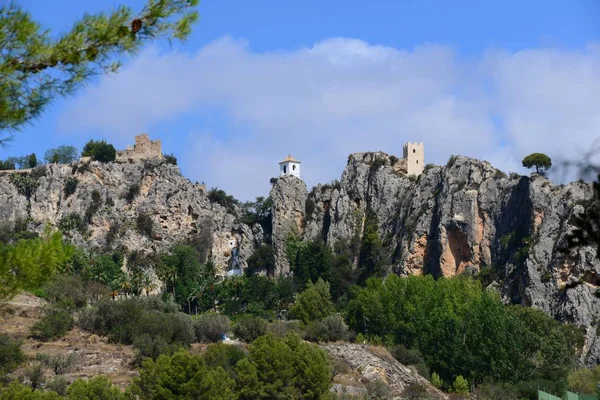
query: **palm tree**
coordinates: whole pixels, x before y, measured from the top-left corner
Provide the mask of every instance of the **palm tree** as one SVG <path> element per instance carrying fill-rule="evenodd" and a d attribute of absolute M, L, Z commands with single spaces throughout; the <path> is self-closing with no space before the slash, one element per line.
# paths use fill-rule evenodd
<path fill-rule="evenodd" d="M 143 274 L 141 281 L 142 288 L 143 288 L 146 294 L 146 296 L 149 296 L 149 293 L 155 289 L 156 285 L 148 274 Z"/>

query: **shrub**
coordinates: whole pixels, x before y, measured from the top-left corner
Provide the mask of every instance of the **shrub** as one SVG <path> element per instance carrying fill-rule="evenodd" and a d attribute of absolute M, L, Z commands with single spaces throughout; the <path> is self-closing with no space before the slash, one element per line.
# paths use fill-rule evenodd
<path fill-rule="evenodd" d="M 235 377 L 235 367 L 240 360 L 246 357 L 246 353 L 242 346 L 234 345 L 229 345 L 221 343 L 209 344 L 203 355 L 203 358 L 206 363 L 206 366 L 210 369 L 223 368 L 231 377 Z"/>
<path fill-rule="evenodd" d="M 433 387 L 440 389 L 442 387 L 443 383 L 443 382 L 440 377 L 436 372 L 433 372 L 431 375 L 430 381 Z"/>
<path fill-rule="evenodd" d="M 511 172 L 509 176 L 511 180 L 513 180 L 520 179 L 521 175 L 517 173 L 513 172 Z"/>
<path fill-rule="evenodd" d="M 87 304 L 87 299 L 86 292 L 81 279 L 73 275 L 58 275 L 44 287 L 44 290 L 48 299 L 53 302 L 59 307 L 69 310 L 85 307 Z"/>
<path fill-rule="evenodd" d="M 10 177 L 10 181 L 16 188 L 19 194 L 23 195 L 29 200 L 31 196 L 36 191 L 38 184 L 38 180 L 33 174 L 25 173 L 26 174 L 13 173 Z"/>
<path fill-rule="evenodd" d="M 233 328 L 233 332 L 237 338 L 249 343 L 252 342 L 259 337 L 267 333 L 268 322 L 261 318 L 253 316 L 241 316 L 235 323 Z"/>
<path fill-rule="evenodd" d="M 109 207 L 113 207 L 115 204 L 113 199 L 111 198 L 113 197 L 106 197 L 106 205 Z"/>
<path fill-rule="evenodd" d="M 467 395 L 469 392 L 469 385 L 466 379 L 461 376 L 463 375 L 458 375 L 460 376 L 457 376 L 452 386 L 452 392 L 461 395 Z"/>
<path fill-rule="evenodd" d="M 210 313 L 205 313 L 193 320 L 193 324 L 195 332 L 195 337 L 198 342 L 217 342 L 221 340 L 223 334 L 227 333 L 230 329 L 230 321 L 228 316 Z"/>
<path fill-rule="evenodd" d="M 345 340 L 348 338 L 349 332 L 348 327 L 341 316 L 337 314 L 333 315 L 330 315 L 326 317 L 321 321 L 313 323 L 309 327 L 308 332 L 308 339 L 324 342 L 331 342 Z"/>
<path fill-rule="evenodd" d="M 409 349 L 402 345 L 396 345 L 391 349 L 391 353 L 396 360 L 401 363 L 405 365 L 416 365 L 424 361 L 422 353 L 417 349 Z"/>
<path fill-rule="evenodd" d="M 374 381 L 370 381 L 365 384 L 366 389 L 371 399 L 383 400 L 391 398 L 391 393 L 389 388 L 382 380 L 378 379 Z"/>
<path fill-rule="evenodd" d="M 130 186 L 126 194 L 124 197 L 128 203 L 131 203 L 140 192 L 140 188 L 139 184 L 135 183 L 131 185 Z"/>
<path fill-rule="evenodd" d="M 278 337 L 283 337 L 287 335 L 285 334 L 292 333 L 299 334 L 302 330 L 301 324 L 297 321 L 284 321 L 276 320 L 268 325 L 267 330 L 268 333 L 271 333 Z"/>
<path fill-rule="evenodd" d="M 98 141 L 90 140 L 84 147 L 82 152 L 82 156 L 90 156 L 94 160 L 105 163 L 115 161 L 116 157 L 116 151 L 113 145 L 105 142 L 107 141 Z"/>
<path fill-rule="evenodd" d="M 309 282 L 305 290 L 298 295 L 295 302 L 290 309 L 290 315 L 306 324 L 310 322 L 319 320 L 329 315 L 334 311 L 334 307 L 332 301 L 330 293 L 330 287 L 329 283 L 319 278 L 315 284 Z"/>
<path fill-rule="evenodd" d="M 389 158 L 390 163 L 392 166 L 395 165 L 398 160 L 398 158 L 396 156 L 392 155 L 390 155 Z"/>
<path fill-rule="evenodd" d="M 32 336 L 37 339 L 45 341 L 62 337 L 70 330 L 73 328 L 74 322 L 73 318 L 68 310 L 53 308 L 48 308 L 44 310 L 44 316 L 32 326 L 30 331 Z"/>
<path fill-rule="evenodd" d="M 0 334 L 0 375 L 5 375 L 17 368 L 25 359 L 25 355 L 21 348 L 21 342 L 13 339 L 8 334 Z"/>
<path fill-rule="evenodd" d="M 78 185 L 78 179 L 74 177 L 69 177 L 66 181 L 65 183 L 64 190 L 65 197 L 69 197 L 70 195 L 74 194 Z"/>
<path fill-rule="evenodd" d="M 173 155 L 166 155 L 165 153 L 164 158 L 165 162 L 168 164 L 177 165 L 177 158 Z"/>
<path fill-rule="evenodd" d="M 44 158 L 47 163 L 53 163 L 68 164 L 72 162 L 77 160 L 78 156 L 77 155 L 78 151 L 75 147 L 63 145 L 57 148 L 53 148 L 46 151 Z"/>
<path fill-rule="evenodd" d="M 423 172 L 426 172 L 430 170 L 431 169 L 435 168 L 435 164 L 429 163 L 425 165 L 424 168 Z"/>
<path fill-rule="evenodd" d="M 451 155 L 446 165 L 446 168 L 448 168 L 452 167 L 458 158 L 459 157 L 455 155 Z"/>
<path fill-rule="evenodd" d="M 153 221 L 149 214 L 143 213 L 139 213 L 136 219 L 136 224 L 137 228 L 140 233 L 149 237 L 151 237 L 153 232 Z"/>
<path fill-rule="evenodd" d="M 422 399 L 426 397 L 427 393 L 426 387 L 417 382 L 412 382 L 405 390 L 403 394 L 404 394 L 404 398 L 408 400 L 413 400 Z"/>
<path fill-rule="evenodd" d="M 413 174 L 412 174 L 408 176 L 408 179 L 412 182 L 416 182 L 417 180 L 417 176 Z"/>
<path fill-rule="evenodd" d="M 476 398 L 484 400 L 496 400 L 517 399 L 521 398 L 518 391 L 512 384 L 500 383 L 496 383 L 492 384 L 484 384 L 480 386 L 475 390 Z"/>
<path fill-rule="evenodd" d="M 236 206 L 239 206 L 239 201 L 235 199 L 232 195 L 228 195 L 224 190 L 213 188 L 208 192 L 208 199 L 213 203 L 217 203 L 226 208 L 229 213 L 235 214 Z"/>
<path fill-rule="evenodd" d="M 62 218 L 59 222 L 58 226 L 61 231 L 65 232 L 69 232 L 75 230 L 79 231 L 81 233 L 87 229 L 83 220 L 78 214 L 74 213 L 70 213 Z"/>
<path fill-rule="evenodd" d="M 47 391 L 51 391 L 55 392 L 59 395 L 62 396 L 66 396 L 68 388 L 68 383 L 65 377 L 61 376 L 56 376 L 51 380 L 47 382 L 45 387 Z"/>
<path fill-rule="evenodd" d="M 114 386 L 106 376 L 97 376 L 88 380 L 84 379 L 78 379 L 71 384 L 67 391 L 68 399 L 80 399 L 117 400 L 124 400 L 127 396 L 121 392 L 118 387 Z"/>

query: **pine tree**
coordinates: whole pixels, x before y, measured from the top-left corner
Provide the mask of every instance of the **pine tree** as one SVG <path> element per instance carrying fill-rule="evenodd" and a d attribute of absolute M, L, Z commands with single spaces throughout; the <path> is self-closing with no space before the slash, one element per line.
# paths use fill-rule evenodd
<path fill-rule="evenodd" d="M 163 37 L 185 40 L 191 32 L 191 25 L 199 18 L 195 8 L 200 0 L 150 0 L 136 17 L 130 7 L 120 6 L 111 13 L 87 14 L 73 24 L 72 29 L 58 38 L 50 37 L 49 31 L 33 20 L 31 15 L 12 1 L 0 6 L 0 46 L 3 50 L 0 57 L 0 145 L 11 139 L 13 134 L 42 113 L 47 105 L 56 97 L 71 94 L 94 75 L 116 71 L 120 65 L 114 59 L 127 55 L 133 55 L 147 42 Z"/>

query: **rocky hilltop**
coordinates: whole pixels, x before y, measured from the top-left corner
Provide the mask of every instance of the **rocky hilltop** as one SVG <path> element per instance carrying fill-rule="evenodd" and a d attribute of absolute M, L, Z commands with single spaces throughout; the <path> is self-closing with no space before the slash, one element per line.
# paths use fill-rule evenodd
<path fill-rule="evenodd" d="M 253 250 L 253 232 L 247 225 L 240 224 L 236 216 L 224 207 L 209 200 L 203 186 L 193 183 L 182 176 L 178 167 L 161 160 L 147 160 L 143 162 L 78 164 L 72 165 L 50 165 L 39 167 L 27 174 L 18 174 L 32 182 L 30 193 L 26 193 L 26 183 L 17 181 L 13 172 L 5 171 L 0 177 L 0 219 L 12 223 L 17 220 L 28 221 L 28 229 L 41 232 L 46 223 L 63 228 L 73 243 L 88 248 L 104 248 L 115 249 L 122 246 L 131 251 L 151 252 L 168 250 L 171 245 L 195 238 L 202 243 L 204 257 L 211 256 L 221 268 L 226 268 L 231 253 L 230 242 L 236 243 L 240 249 L 240 263 L 244 267 L 246 258 Z M 67 188 L 70 182 L 72 189 L 70 194 Z M 140 230 L 140 222 L 146 227 Z M 152 229 L 146 229 L 150 223 Z"/>
<path fill-rule="evenodd" d="M 437 277 L 449 277 L 464 273 L 483 273 L 485 283 L 498 289 L 506 303 L 520 304 L 539 308 L 559 320 L 580 325 L 586 330 L 585 358 L 591 365 L 600 362 L 600 340 L 597 335 L 598 321 L 600 317 L 600 263 L 592 247 L 580 247 L 564 252 L 573 214 L 581 212 L 593 193 L 591 185 L 578 182 L 557 186 L 536 173 L 530 177 L 513 174 L 509 177 L 488 163 L 464 157 L 452 157 L 445 167 L 429 165 L 420 177 L 407 176 L 400 171 L 397 158 L 383 153 L 357 153 L 349 156 L 347 165 L 339 182 L 317 186 L 309 193 L 299 193 L 297 179 L 278 180 L 272 192 L 288 194 L 272 198 L 279 215 L 292 215 L 295 220 L 298 214 L 285 206 L 306 203 L 301 232 L 305 239 L 323 238 L 328 244 L 362 235 L 365 220 L 372 214 L 376 218 L 379 234 L 390 256 L 390 272 L 401 274 L 431 274 Z M 302 197 L 291 202 L 289 195 Z M 284 222 L 274 218 L 274 222 L 284 226 Z M 278 202 L 279 197 L 288 199 Z"/>
<path fill-rule="evenodd" d="M 268 240 L 273 245 L 277 273 L 290 273 L 285 250 L 287 236 L 293 231 L 306 240 L 321 238 L 332 246 L 339 240 L 361 239 L 367 218 L 374 220 L 389 257 L 389 272 L 401 274 L 431 274 L 439 278 L 465 273 L 480 273 L 486 285 L 497 289 L 505 301 L 539 308 L 561 321 L 572 322 L 586 329 L 585 359 L 591 364 L 600 362 L 600 339 L 597 332 L 600 315 L 600 263 L 592 247 L 580 247 L 564 251 L 573 216 L 583 211 L 593 194 L 591 185 L 578 182 L 557 186 L 541 176 L 506 175 L 485 162 L 463 157 L 452 157 L 446 166 L 427 166 L 420 177 L 404 175 L 398 158 L 382 153 L 358 153 L 350 155 L 340 181 L 314 187 L 310 192 L 299 178 L 287 176 L 274 180 L 270 195 L 272 202 L 272 235 L 264 234 L 259 224 L 251 227 L 240 222 L 238 206 L 227 208 L 209 200 L 205 188 L 182 177 L 179 168 L 162 160 L 102 164 L 48 165 L 18 176 L 8 170 L 0 174 L 0 220 L 12 224 L 19 220 L 28 222 L 28 229 L 41 232 L 45 223 L 60 226 L 74 243 L 87 247 L 114 248 L 123 247 L 144 252 L 165 251 L 173 244 L 194 238 L 205 246 L 204 257 L 211 256 L 222 270 L 227 269 L 232 245 L 238 245 L 241 268 L 260 243 Z M 149 220 L 152 226 L 151 231 L 143 228 Z"/>

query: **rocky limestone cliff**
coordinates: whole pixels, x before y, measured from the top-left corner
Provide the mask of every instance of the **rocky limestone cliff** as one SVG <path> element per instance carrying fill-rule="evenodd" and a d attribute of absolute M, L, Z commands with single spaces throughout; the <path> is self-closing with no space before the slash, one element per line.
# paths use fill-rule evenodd
<path fill-rule="evenodd" d="M 419 178 L 405 176 L 397 167 L 397 159 L 384 153 L 358 153 L 350 156 L 340 182 L 316 186 L 307 196 L 303 235 L 305 239 L 324 238 L 331 246 L 338 240 L 361 236 L 368 209 L 376 215 L 380 234 L 392 261 L 389 271 L 401 274 L 431 274 L 437 277 L 448 277 L 467 272 L 474 273 L 483 269 L 506 302 L 536 307 L 561 321 L 572 322 L 585 328 L 587 337 L 584 357 L 591 365 L 600 362 L 600 339 L 597 332 L 600 315 L 600 263 L 592 247 L 581 247 L 563 252 L 574 213 L 582 212 L 586 203 L 593 195 L 591 185 L 578 182 L 558 186 L 538 175 L 508 177 L 488 163 L 464 157 L 453 157 L 446 167 L 429 166 Z"/>
<path fill-rule="evenodd" d="M 295 234 L 302 235 L 303 231 L 303 224 L 306 205 L 305 204 L 307 193 L 307 189 L 305 183 L 297 177 L 290 175 L 278 177 L 271 190 L 270 195 L 272 202 L 272 242 L 275 259 L 275 271 L 276 275 L 288 275 L 290 271 L 290 267 L 286 252 L 286 240 L 290 234 Z"/>
<path fill-rule="evenodd" d="M 67 165 L 50 165 L 37 168 L 30 176 L 37 176 L 37 186 L 29 198 L 19 192 L 17 185 L 12 183 L 10 171 L 4 171 L 0 176 L 0 220 L 13 222 L 18 218 L 30 218 L 29 229 L 41 232 L 46 222 L 57 227 L 67 215 L 75 214 L 84 219 L 93 202 L 93 191 L 100 192 L 99 205 L 89 220 L 87 230 L 83 233 L 76 229 L 69 230 L 66 235 L 73 243 L 88 248 L 116 248 L 123 246 L 132 251 L 136 250 L 143 252 L 165 251 L 175 243 L 186 241 L 197 235 L 202 239 L 206 247 L 204 257 L 211 255 L 222 270 L 226 268 L 230 257 L 230 240 L 237 240 L 240 250 L 240 261 L 243 268 L 246 264 L 246 259 L 252 254 L 254 247 L 253 233 L 249 226 L 236 222 L 236 217 L 219 204 L 211 203 L 202 188 L 181 176 L 179 168 L 159 160 L 128 163 L 98 163 Z M 142 213 L 148 215 L 154 223 L 151 236 L 139 232 L 136 226 L 136 218 Z M 78 182 L 74 193 L 66 196 L 65 185 L 70 178 L 76 178 Z M 130 203 L 125 197 L 132 186 L 139 185 L 139 192 Z"/>

